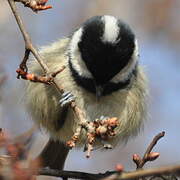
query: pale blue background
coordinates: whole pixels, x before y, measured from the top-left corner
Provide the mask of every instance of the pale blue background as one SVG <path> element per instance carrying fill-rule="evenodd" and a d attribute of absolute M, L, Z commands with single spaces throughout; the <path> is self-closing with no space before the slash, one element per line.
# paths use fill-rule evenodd
<path fill-rule="evenodd" d="M 67 160 L 66 169 L 71 170 L 79 170 L 93 172 L 97 172 L 109 170 L 113 170 L 117 163 L 122 163 L 127 170 L 135 168 L 131 158 L 133 153 L 143 154 L 148 144 L 151 140 L 153 136 L 162 131 L 166 131 L 166 136 L 160 141 L 154 150 L 161 153 L 160 158 L 155 162 L 149 164 L 149 166 L 154 166 L 176 164 L 180 163 L 180 145 L 179 141 L 180 137 L 180 63 L 180 46 L 179 41 L 175 42 L 168 40 L 168 32 L 163 32 L 167 29 L 160 29 L 158 33 L 149 31 L 143 28 L 138 21 L 138 17 L 142 15 L 136 4 L 127 1 L 123 8 L 123 1 L 119 1 L 115 7 L 116 9 L 106 7 L 101 11 L 100 7 L 98 11 L 95 0 L 90 1 L 78 0 L 51 0 L 50 3 L 54 8 L 45 12 L 41 12 L 37 14 L 32 14 L 31 10 L 24 9 L 20 5 L 21 12 L 27 27 L 32 37 L 34 43 L 38 46 L 49 44 L 57 39 L 67 35 L 79 25 L 87 18 L 97 14 L 112 14 L 120 17 L 131 24 L 136 33 L 139 40 L 140 48 L 140 63 L 144 65 L 149 79 L 150 93 L 149 118 L 145 125 L 144 131 L 136 138 L 132 140 L 124 147 L 119 147 L 112 151 L 104 152 L 93 152 L 92 158 L 87 160 L 83 152 L 76 152 L 73 150 Z M 20 104 L 21 100 L 21 95 L 20 82 L 16 78 L 15 70 L 23 56 L 24 50 L 24 44 L 14 19 L 7 5 L 6 1 L 1 0 L 4 10 L 3 15 L 0 21 L 0 65 L 3 66 L 9 77 L 3 92 L 2 113 L 0 118 L 1 126 L 6 128 L 14 135 L 27 130 L 32 124 L 24 109 Z M 176 24 L 179 19 L 173 17 L 171 22 Z"/>

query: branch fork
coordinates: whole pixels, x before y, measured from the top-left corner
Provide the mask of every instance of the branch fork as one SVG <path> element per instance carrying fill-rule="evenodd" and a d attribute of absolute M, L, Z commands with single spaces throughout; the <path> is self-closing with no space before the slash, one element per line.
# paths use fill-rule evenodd
<path fill-rule="evenodd" d="M 149 145 L 145 153 L 144 154 L 143 158 L 141 158 L 138 154 L 134 154 L 133 156 L 133 160 L 136 165 L 137 169 L 139 169 L 143 168 L 143 167 L 147 162 L 156 160 L 160 155 L 160 153 L 156 152 L 151 152 L 152 150 L 160 139 L 163 137 L 164 137 L 165 133 L 164 131 L 160 133 L 155 136 L 152 141 Z"/>
<path fill-rule="evenodd" d="M 93 146 L 97 138 L 98 139 L 103 140 L 107 140 L 112 137 L 116 135 L 115 129 L 118 125 L 119 123 L 117 118 L 115 117 L 111 118 L 96 119 L 96 120 L 92 122 L 86 121 L 81 123 L 77 129 L 77 130 L 70 140 L 67 142 L 67 146 L 70 148 L 71 148 L 75 147 L 76 143 L 78 140 L 80 136 L 82 129 L 85 129 L 86 131 L 87 138 L 87 142 L 85 145 L 85 146 L 84 150 L 87 151 L 86 157 L 89 158 L 90 156 L 91 151 L 93 151 Z M 112 146 L 104 144 L 106 145 L 103 146 L 107 149 L 108 148 L 112 148 Z"/>
<path fill-rule="evenodd" d="M 50 75 L 40 76 L 36 75 L 32 73 L 28 73 L 27 70 L 26 64 L 23 68 L 22 63 L 19 68 L 16 71 L 18 75 L 17 76 L 18 79 L 21 78 L 25 80 L 29 80 L 33 82 L 38 82 L 43 83 L 49 85 L 53 82 L 53 80 L 56 76 L 57 75 L 62 72 L 65 68 L 65 66 L 61 67 L 62 68 L 57 71 L 49 74 Z"/>

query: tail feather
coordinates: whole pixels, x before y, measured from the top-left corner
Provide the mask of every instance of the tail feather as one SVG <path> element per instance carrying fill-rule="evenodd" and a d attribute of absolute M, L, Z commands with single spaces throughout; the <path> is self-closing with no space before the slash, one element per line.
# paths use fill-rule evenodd
<path fill-rule="evenodd" d="M 47 144 L 41 153 L 38 158 L 40 158 L 42 161 L 42 166 L 44 167 L 48 167 L 52 169 L 54 169 L 63 170 L 65 162 L 66 159 L 69 151 L 69 148 L 63 143 L 59 141 L 55 141 L 51 139 L 50 138 Z"/>

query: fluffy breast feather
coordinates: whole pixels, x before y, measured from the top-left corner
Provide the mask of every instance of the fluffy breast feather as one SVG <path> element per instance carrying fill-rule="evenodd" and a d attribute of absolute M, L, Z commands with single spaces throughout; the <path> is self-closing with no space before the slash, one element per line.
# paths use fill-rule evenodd
<path fill-rule="evenodd" d="M 71 75 L 70 69 L 68 67 L 68 57 L 66 56 L 66 52 L 69 41 L 69 39 L 63 39 L 49 46 L 42 48 L 40 54 L 44 57 L 45 61 L 52 72 L 59 70 L 64 64 L 67 68 L 61 73 L 57 75 L 56 80 L 63 87 L 65 91 L 71 91 L 76 98 L 76 102 L 79 107 L 86 113 L 87 120 L 92 121 L 101 116 L 115 117 L 119 118 L 120 124 L 117 128 L 117 136 L 109 140 L 114 144 L 126 141 L 129 137 L 138 133 L 141 127 L 146 116 L 146 99 L 147 95 L 146 78 L 143 72 L 141 67 L 138 68 L 137 78 L 132 82 L 132 86 L 128 89 L 120 90 L 115 92 L 110 95 L 102 97 L 98 102 L 95 95 L 88 92 L 81 87 L 77 86 Z M 51 135 L 53 137 L 60 140 L 65 141 L 69 140 L 75 131 L 78 124 L 78 119 L 76 118 L 71 110 L 69 110 L 67 118 L 62 128 L 57 131 L 55 127 L 60 116 L 62 109 L 58 102 L 60 100 L 61 96 L 53 86 L 49 86 L 44 84 L 37 83 L 27 82 L 26 91 L 26 100 L 28 108 L 33 118 L 38 124 L 46 129 Z M 42 75 L 43 71 L 36 61 L 32 61 L 29 68 L 31 72 Z M 84 142 L 86 136 L 82 135 L 81 142 L 80 144 Z"/>

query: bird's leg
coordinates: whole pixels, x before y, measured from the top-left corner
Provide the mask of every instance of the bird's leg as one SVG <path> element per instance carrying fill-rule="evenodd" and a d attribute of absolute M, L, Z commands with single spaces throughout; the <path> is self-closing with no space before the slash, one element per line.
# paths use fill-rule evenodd
<path fill-rule="evenodd" d="M 72 93 L 68 91 L 63 93 L 59 102 L 62 108 L 63 107 L 68 105 L 75 100 L 75 98 L 73 94 L 70 94 Z"/>

